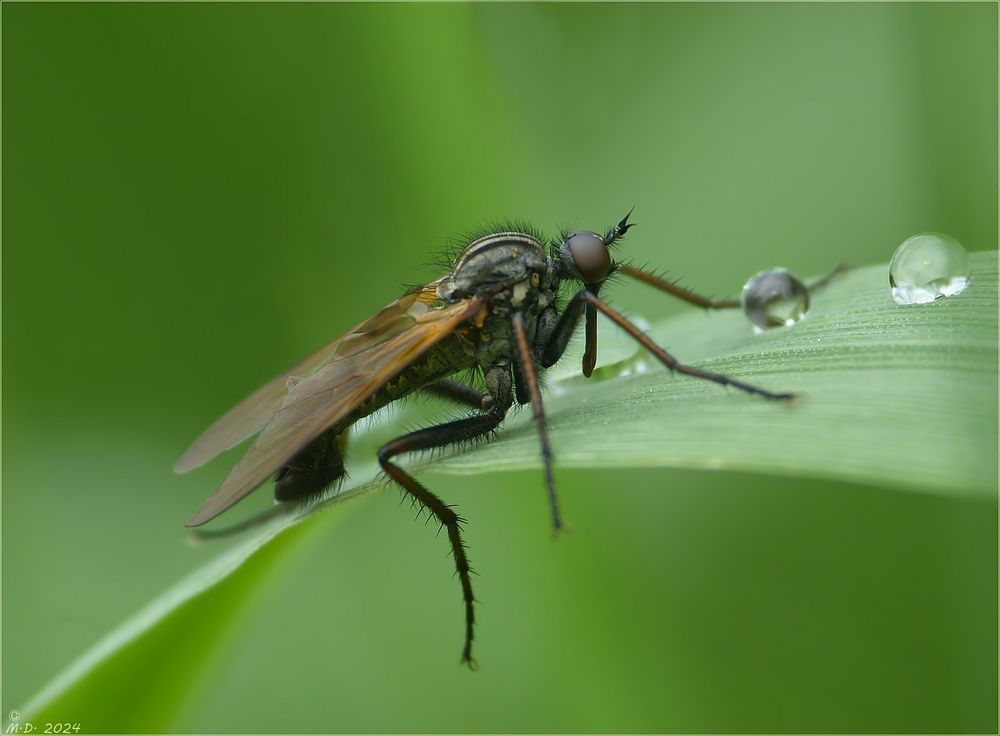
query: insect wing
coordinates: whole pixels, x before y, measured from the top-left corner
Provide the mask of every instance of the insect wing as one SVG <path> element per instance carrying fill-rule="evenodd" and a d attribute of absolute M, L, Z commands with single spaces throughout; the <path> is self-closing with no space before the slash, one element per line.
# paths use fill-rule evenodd
<path fill-rule="evenodd" d="M 409 312 L 416 304 L 430 300 L 436 291 L 437 280 L 389 304 L 372 317 L 270 381 L 234 407 L 214 423 L 198 437 L 175 464 L 175 472 L 184 473 L 202 465 L 261 430 L 281 405 L 287 394 L 289 378 L 300 379 L 309 375 L 325 364 L 362 351 L 406 329 L 413 322 Z"/>
<path fill-rule="evenodd" d="M 189 522 L 188 526 L 200 525 L 219 515 L 271 477 L 288 459 L 322 432 L 339 421 L 462 323 L 478 313 L 483 304 L 477 299 L 470 299 L 432 310 L 416 295 L 404 317 L 409 323 L 401 329 L 398 323 L 402 316 L 394 320 L 395 327 L 382 326 L 385 330 L 379 339 L 360 337 L 359 344 L 347 346 L 346 354 L 336 356 L 313 373 L 291 387 L 250 448 L 215 492 Z"/>

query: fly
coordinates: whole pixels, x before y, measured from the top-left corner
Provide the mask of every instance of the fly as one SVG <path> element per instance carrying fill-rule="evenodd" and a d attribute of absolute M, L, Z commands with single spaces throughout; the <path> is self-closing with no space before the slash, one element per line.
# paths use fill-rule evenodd
<path fill-rule="evenodd" d="M 470 568 L 462 535 L 463 518 L 398 464 L 397 456 L 487 438 L 500 426 L 512 404 L 530 405 L 540 444 L 553 532 L 565 528 L 552 473 L 553 459 L 539 384 L 539 373 L 559 361 L 582 319 L 586 339 L 581 371 L 589 378 L 597 362 L 597 316 L 599 312 L 623 329 L 671 371 L 730 387 L 771 400 L 788 401 L 795 395 L 769 390 L 680 362 L 600 298 L 600 291 L 613 273 L 625 274 L 698 306 L 712 309 L 739 308 L 739 301 L 709 299 L 633 266 L 616 262 L 610 253 L 631 228 L 630 212 L 604 234 L 583 230 L 566 232 L 550 243 L 525 227 L 513 228 L 474 239 L 461 250 L 445 277 L 409 291 L 374 315 L 257 390 L 210 426 L 175 463 L 176 472 L 188 472 L 255 434 L 257 439 L 187 525 L 197 527 L 217 517 L 271 478 L 275 480 L 275 499 L 286 502 L 318 493 L 343 478 L 346 432 L 352 424 L 390 403 L 421 390 L 474 410 L 471 416 L 410 432 L 380 447 L 377 457 L 383 471 L 446 529 L 464 600 L 465 628 L 461 662 L 475 667 L 472 651 L 475 616 Z M 485 391 L 459 381 L 451 376 L 471 369 L 480 374 Z M 564 304 L 559 295 L 564 284 L 576 291 Z"/>

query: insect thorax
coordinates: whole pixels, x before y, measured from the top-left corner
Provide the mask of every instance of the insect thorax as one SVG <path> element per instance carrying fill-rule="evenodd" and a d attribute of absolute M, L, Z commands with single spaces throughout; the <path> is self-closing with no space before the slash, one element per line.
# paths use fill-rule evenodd
<path fill-rule="evenodd" d="M 477 295 L 490 287 L 508 284 L 513 291 L 519 283 L 529 281 L 532 273 L 545 274 L 550 268 L 544 245 L 534 236 L 517 232 L 499 232 L 479 238 L 464 248 L 457 257 L 448 276 L 444 278 L 438 287 L 438 296 L 446 302 Z"/>
<path fill-rule="evenodd" d="M 545 246 L 538 237 L 518 231 L 503 231 L 476 239 L 464 248 L 455 259 L 451 272 L 438 286 L 438 296 L 446 302 L 476 296 L 485 297 L 490 308 L 475 334 L 475 363 L 484 369 L 492 365 L 513 363 L 516 349 L 511 321 L 514 312 L 519 312 L 524 319 L 530 342 L 534 344 L 539 313 L 553 304 L 558 282 Z"/>

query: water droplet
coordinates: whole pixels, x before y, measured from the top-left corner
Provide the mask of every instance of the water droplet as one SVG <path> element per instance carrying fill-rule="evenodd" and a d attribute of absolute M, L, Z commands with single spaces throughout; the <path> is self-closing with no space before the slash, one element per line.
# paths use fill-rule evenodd
<path fill-rule="evenodd" d="M 808 290 L 801 280 L 781 267 L 757 273 L 746 282 L 741 295 L 741 304 L 744 312 L 758 330 L 781 326 L 789 326 L 799 321 L 809 309 L 809 297 Z"/>
<path fill-rule="evenodd" d="M 956 295 L 965 290 L 969 279 L 969 262 L 967 252 L 955 238 L 939 233 L 922 233 L 906 239 L 896 250 L 890 263 L 889 275 L 892 297 L 897 304 L 919 304 L 928 303 L 940 298 Z"/>

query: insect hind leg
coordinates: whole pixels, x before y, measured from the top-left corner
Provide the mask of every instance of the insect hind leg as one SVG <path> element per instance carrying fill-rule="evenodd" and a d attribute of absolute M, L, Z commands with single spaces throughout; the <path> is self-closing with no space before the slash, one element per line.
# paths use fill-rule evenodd
<path fill-rule="evenodd" d="M 475 621 L 474 600 L 470 575 L 471 571 L 462 534 L 463 521 L 451 507 L 391 460 L 396 456 L 408 452 L 435 449 L 489 435 L 501 424 L 511 403 L 511 380 L 509 368 L 491 368 L 487 375 L 487 385 L 494 400 L 490 410 L 482 414 L 411 432 L 384 445 L 378 452 L 378 460 L 385 473 L 434 516 L 447 531 L 463 595 L 465 611 L 465 638 L 461 661 L 472 669 L 477 667 L 472 655 L 473 629 Z"/>
<path fill-rule="evenodd" d="M 490 409 L 493 403 L 493 398 L 488 394 L 483 393 L 473 387 L 454 379 L 444 379 L 423 387 L 423 391 L 468 407 L 485 411 Z"/>
<path fill-rule="evenodd" d="M 338 434 L 329 429 L 300 451 L 277 472 L 274 494 L 277 501 L 288 501 L 303 498 L 320 492 L 345 476 L 344 455 L 347 430 Z"/>

